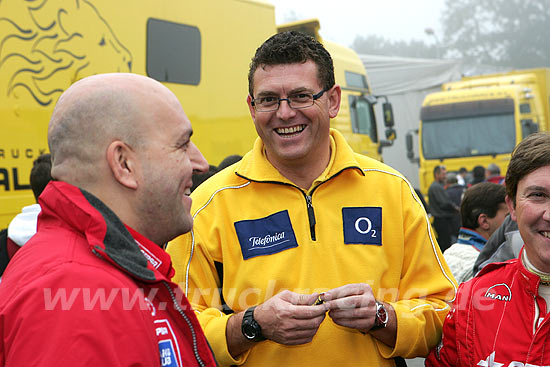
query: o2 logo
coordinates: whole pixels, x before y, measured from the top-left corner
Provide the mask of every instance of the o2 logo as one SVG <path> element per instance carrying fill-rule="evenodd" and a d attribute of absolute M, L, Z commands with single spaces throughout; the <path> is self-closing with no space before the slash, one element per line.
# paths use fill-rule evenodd
<path fill-rule="evenodd" d="M 376 230 L 372 228 L 372 223 L 370 219 L 366 217 L 359 217 L 355 222 L 355 228 L 358 233 L 366 235 L 370 234 L 372 236 L 371 237 L 375 238 L 376 236 Z M 361 229 L 362 225 L 362 223 L 366 223 L 366 228 L 365 230 Z"/>
<path fill-rule="evenodd" d="M 347 207 L 342 209 L 342 215 L 344 234 L 344 244 L 382 245 L 382 207 Z"/>

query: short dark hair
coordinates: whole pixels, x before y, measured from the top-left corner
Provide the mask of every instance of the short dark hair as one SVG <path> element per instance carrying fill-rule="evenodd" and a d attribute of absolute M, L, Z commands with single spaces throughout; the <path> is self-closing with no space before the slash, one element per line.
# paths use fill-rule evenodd
<path fill-rule="evenodd" d="M 443 165 L 438 165 L 434 167 L 433 171 L 433 175 L 434 177 L 441 172 L 442 169 L 445 169 L 445 166 Z"/>
<path fill-rule="evenodd" d="M 516 194 L 519 181 L 532 172 L 542 167 L 550 165 L 550 134 L 547 132 L 539 132 L 531 135 L 526 138 L 517 145 L 513 151 L 506 175 L 506 193 L 515 205 Z"/>
<path fill-rule="evenodd" d="M 30 177 L 30 183 L 32 191 L 36 201 L 38 201 L 38 198 L 44 189 L 51 179 L 51 155 L 48 153 L 41 155 L 33 161 L 33 166 L 31 170 Z"/>
<path fill-rule="evenodd" d="M 288 31 L 273 35 L 258 48 L 251 62 L 248 76 L 249 88 L 249 94 L 253 97 L 253 90 L 254 74 L 258 67 L 286 64 L 304 63 L 311 60 L 317 65 L 317 76 L 320 84 L 326 91 L 334 86 L 335 82 L 333 62 L 329 53 L 319 41 L 312 37 L 303 33 L 295 31 Z"/>
<path fill-rule="evenodd" d="M 463 227 L 474 230 L 479 226 L 478 221 L 478 215 L 485 214 L 490 218 L 494 218 L 498 211 L 500 203 L 505 204 L 506 190 L 504 186 L 490 182 L 482 182 L 472 186 L 465 191 L 461 204 L 460 212 Z"/>
<path fill-rule="evenodd" d="M 476 178 L 485 178 L 485 169 L 483 166 L 479 165 L 473 168 L 473 177 Z"/>

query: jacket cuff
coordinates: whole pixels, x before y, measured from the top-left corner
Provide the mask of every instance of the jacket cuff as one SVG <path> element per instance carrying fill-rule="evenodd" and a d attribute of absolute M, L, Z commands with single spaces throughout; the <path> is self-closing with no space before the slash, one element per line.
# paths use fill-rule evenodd
<path fill-rule="evenodd" d="M 444 312 L 443 316 L 437 315 L 438 311 L 434 310 L 432 305 L 428 303 L 423 307 L 421 305 L 417 311 L 421 314 L 415 315 L 415 311 L 411 311 L 410 305 L 390 302 L 391 306 L 394 308 L 397 320 L 397 333 L 395 346 L 393 348 L 376 339 L 377 348 L 382 356 L 387 359 L 398 357 L 409 358 L 420 357 L 425 357 L 436 344 L 441 336 L 441 329 L 436 330 L 436 325 L 440 319 L 443 319 L 449 309 L 439 311 Z M 438 320 L 431 319 L 436 317 Z M 425 319 L 423 323 L 421 319 Z M 425 312 L 428 308 L 428 313 Z"/>
<path fill-rule="evenodd" d="M 226 331 L 227 323 L 231 315 L 225 315 L 221 317 L 211 317 L 210 310 L 201 312 L 198 316 L 204 329 L 205 334 L 212 348 L 217 361 L 221 367 L 235 365 L 242 365 L 246 360 L 249 354 L 250 350 L 247 351 L 240 355 L 236 359 L 232 357 L 228 350 L 226 335 Z M 205 318 L 209 319 L 204 325 L 202 322 Z"/>

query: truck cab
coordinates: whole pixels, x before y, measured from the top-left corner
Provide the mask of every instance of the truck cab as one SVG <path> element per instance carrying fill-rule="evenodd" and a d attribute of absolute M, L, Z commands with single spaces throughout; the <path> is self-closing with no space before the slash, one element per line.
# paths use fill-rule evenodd
<path fill-rule="evenodd" d="M 546 90 L 546 80 L 548 76 L 545 70 L 536 70 L 532 72 L 521 72 L 464 78 L 460 81 L 447 83 L 442 86 L 442 91 L 429 94 L 425 98 L 420 112 L 419 141 L 419 175 L 421 192 L 426 193 L 433 179 L 433 170 L 436 165 L 445 165 L 448 171 L 458 171 L 462 166 L 471 171 L 477 164 L 486 167 L 491 163 L 497 164 L 501 170 L 501 174 L 505 175 L 511 153 L 516 145 L 527 136 L 535 132 L 548 129 L 548 96 Z"/>

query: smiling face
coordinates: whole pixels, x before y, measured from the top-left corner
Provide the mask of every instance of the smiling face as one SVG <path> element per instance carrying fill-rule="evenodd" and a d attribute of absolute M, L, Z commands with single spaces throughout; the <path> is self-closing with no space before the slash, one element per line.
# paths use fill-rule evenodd
<path fill-rule="evenodd" d="M 509 208 L 511 217 L 517 222 L 521 236 L 525 243 L 525 250 L 530 261 L 539 271 L 550 272 L 550 166 L 544 166 L 533 171 L 525 176 L 518 182 L 515 205 L 509 197 L 506 197 L 506 201 Z"/>
<path fill-rule="evenodd" d="M 203 172 L 208 168 L 208 164 L 198 149 L 190 140 L 192 132 L 191 124 L 177 100 L 174 96 L 166 97 L 158 100 L 151 116 L 153 123 L 149 123 L 145 129 L 147 140 L 144 146 L 138 149 L 137 153 L 140 164 L 141 181 L 139 187 L 138 212 L 149 233 L 149 238 L 161 238 L 160 242 L 165 242 L 191 230 L 193 221 L 190 211 L 192 201 L 189 195 L 191 191 L 193 172 Z"/>
<path fill-rule="evenodd" d="M 340 90 L 338 86 L 334 86 L 322 95 L 319 99 L 315 100 L 313 106 L 301 109 L 291 109 L 286 101 L 281 101 L 278 111 L 266 112 L 257 112 L 251 104 L 251 97 L 248 98 L 249 108 L 254 121 L 257 132 L 265 145 L 268 159 L 276 168 L 295 167 L 299 166 L 305 170 L 316 172 L 322 167 L 320 174 L 325 167 L 330 157 L 330 144 L 329 137 L 330 119 L 336 116 L 339 108 L 340 98 Z M 285 64 L 262 66 L 255 71 L 254 75 L 253 98 L 271 96 L 277 98 L 286 98 L 297 93 L 305 93 L 318 94 L 323 88 L 318 81 L 316 64 L 311 60 L 304 63 Z"/>

